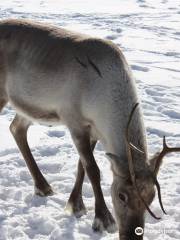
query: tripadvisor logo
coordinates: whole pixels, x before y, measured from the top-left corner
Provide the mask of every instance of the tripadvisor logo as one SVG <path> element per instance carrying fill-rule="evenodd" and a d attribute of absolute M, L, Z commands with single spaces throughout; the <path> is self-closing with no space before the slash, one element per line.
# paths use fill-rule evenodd
<path fill-rule="evenodd" d="M 143 235 L 143 231 L 144 233 L 143 228 L 139 227 L 138 227 L 135 229 L 135 234 L 139 236 Z"/>

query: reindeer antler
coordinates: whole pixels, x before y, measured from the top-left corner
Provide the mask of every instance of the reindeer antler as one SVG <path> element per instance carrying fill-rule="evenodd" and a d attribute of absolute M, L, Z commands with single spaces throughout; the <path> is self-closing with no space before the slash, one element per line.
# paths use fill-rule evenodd
<path fill-rule="evenodd" d="M 151 210 L 146 202 L 141 195 L 141 194 L 139 190 L 136 182 L 136 178 L 134 170 L 133 161 L 132 157 L 131 148 L 137 151 L 137 152 L 144 153 L 144 152 L 140 150 L 131 143 L 129 139 L 129 128 L 133 115 L 139 104 L 140 103 L 136 103 L 131 112 L 129 118 L 128 123 L 126 129 L 126 143 L 128 158 L 128 162 L 130 174 L 133 185 L 136 190 L 138 195 L 140 199 L 143 203 L 147 210 L 150 214 L 153 217 L 158 220 L 161 219 L 155 215 Z M 159 197 L 159 194 L 158 195 Z"/>
<path fill-rule="evenodd" d="M 167 145 L 165 135 L 163 138 L 163 148 L 162 150 L 157 157 L 156 161 L 153 176 L 154 174 L 154 181 L 158 192 L 158 196 L 159 202 L 162 210 L 166 215 L 166 213 L 163 206 L 161 198 L 161 191 L 160 186 L 157 180 L 157 173 L 161 164 L 163 157 L 167 154 L 172 152 L 176 152 L 180 151 L 180 148 L 171 147 L 167 147 L 169 146 Z"/>
<path fill-rule="evenodd" d="M 178 152 L 180 151 L 180 147 L 170 147 L 167 145 L 165 135 L 163 138 L 163 148 L 159 155 L 157 157 L 155 166 L 154 171 L 155 176 L 157 173 L 163 158 L 166 154 L 173 152 Z"/>

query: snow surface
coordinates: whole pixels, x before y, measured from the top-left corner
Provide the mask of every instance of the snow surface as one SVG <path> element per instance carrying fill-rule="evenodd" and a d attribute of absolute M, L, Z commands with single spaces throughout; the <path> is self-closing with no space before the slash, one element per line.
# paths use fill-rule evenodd
<path fill-rule="evenodd" d="M 0 18 L 29 18 L 51 23 L 71 29 L 112 40 L 121 48 L 132 67 L 137 82 L 138 90 L 142 100 L 150 155 L 162 147 L 162 136 L 166 135 L 170 145 L 180 146 L 180 21 L 180 0 L 93 0 L 89 1 L 77 0 L 0 0 Z M 33 182 L 22 157 L 9 131 L 9 125 L 14 116 L 14 112 L 8 105 L 0 115 L 0 240 L 28 239 L 47 240 L 86 240 L 90 239 L 99 240 L 118 239 L 118 234 L 109 234 L 105 232 L 101 235 L 92 232 L 91 226 L 94 215 L 94 199 L 90 183 L 86 177 L 83 190 L 84 200 L 88 210 L 87 215 L 79 219 L 69 215 L 64 210 L 67 200 L 72 189 L 76 174 L 78 155 L 70 137 L 68 130 L 64 127 L 48 127 L 36 125 L 32 126 L 28 134 L 29 142 L 34 156 L 40 168 L 56 192 L 54 196 L 43 198 L 34 195 Z M 159 180 L 161 184 L 164 204 L 168 213 L 167 217 L 162 215 L 156 198 L 151 207 L 156 214 L 163 216 L 160 221 L 153 220 L 147 213 L 146 224 L 145 240 L 157 239 L 174 240 L 180 239 L 180 157 L 178 153 L 169 155 L 165 160 L 159 175 Z M 110 188 L 112 177 L 108 161 L 105 157 L 102 147 L 99 143 L 94 154 L 101 170 L 102 182 L 102 187 L 108 207 L 112 212 L 112 204 L 110 194 Z"/>

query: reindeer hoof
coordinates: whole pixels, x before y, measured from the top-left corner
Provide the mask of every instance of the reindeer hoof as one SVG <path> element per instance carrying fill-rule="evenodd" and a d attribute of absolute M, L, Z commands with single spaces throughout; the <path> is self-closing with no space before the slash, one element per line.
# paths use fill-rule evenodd
<path fill-rule="evenodd" d="M 82 199 L 79 200 L 75 201 L 73 201 L 69 200 L 66 206 L 65 210 L 72 215 L 73 215 L 77 218 L 79 218 L 87 213 L 86 208 L 84 204 Z"/>
<path fill-rule="evenodd" d="M 35 186 L 35 194 L 42 197 L 51 196 L 54 194 L 54 193 L 51 187 L 49 186 L 42 190 Z"/>
<path fill-rule="evenodd" d="M 92 227 L 92 228 L 95 232 L 99 232 L 101 233 L 105 230 L 109 233 L 113 233 L 117 231 L 117 227 L 115 221 L 110 212 L 106 212 L 108 213 L 104 214 L 100 217 L 95 217 Z"/>
<path fill-rule="evenodd" d="M 95 218 L 93 223 L 92 228 L 95 232 L 100 232 L 101 234 L 104 230 L 104 226 L 103 223 L 99 218 Z"/>

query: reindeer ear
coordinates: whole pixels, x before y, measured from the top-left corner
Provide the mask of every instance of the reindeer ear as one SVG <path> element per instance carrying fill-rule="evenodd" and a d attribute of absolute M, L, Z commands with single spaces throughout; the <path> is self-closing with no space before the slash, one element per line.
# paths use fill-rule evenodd
<path fill-rule="evenodd" d="M 114 174 L 115 172 L 115 174 L 120 176 L 121 177 L 127 177 L 128 173 L 129 175 L 129 170 L 127 162 L 123 157 L 120 157 L 114 154 L 110 153 L 106 153 L 107 156 L 111 163 L 111 167 Z"/>
<path fill-rule="evenodd" d="M 157 165 L 158 156 L 159 158 L 159 153 L 157 153 L 150 159 L 149 163 L 150 161 L 150 166 L 151 170 L 155 175 L 156 177 L 158 173 L 161 165 L 162 163 L 163 157 L 160 162 L 159 161 Z"/>

